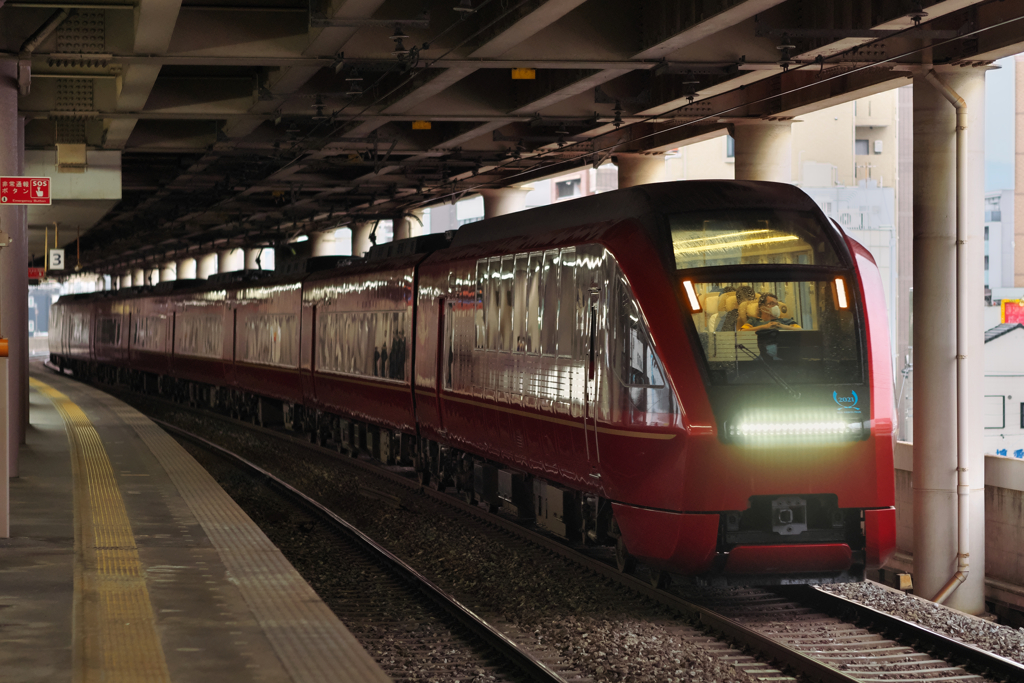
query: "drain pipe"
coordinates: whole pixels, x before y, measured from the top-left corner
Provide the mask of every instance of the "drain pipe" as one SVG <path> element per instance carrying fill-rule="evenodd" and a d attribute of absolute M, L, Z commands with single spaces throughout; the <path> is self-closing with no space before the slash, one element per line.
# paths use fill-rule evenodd
<path fill-rule="evenodd" d="M 956 108 L 956 333 L 957 389 L 956 393 L 957 415 L 957 475 L 958 533 L 957 571 L 932 600 L 941 604 L 966 580 L 969 573 L 970 530 L 969 521 L 968 424 L 967 365 L 966 346 L 968 335 L 967 302 L 967 226 L 968 220 L 967 181 L 967 103 L 931 70 L 924 77 Z"/>
<path fill-rule="evenodd" d="M 21 95 L 26 96 L 30 93 L 31 77 L 31 60 L 32 54 L 45 39 L 69 16 L 70 10 L 66 8 L 62 8 L 53 13 L 22 45 L 19 51 L 19 67 L 18 71 L 19 89 Z"/>

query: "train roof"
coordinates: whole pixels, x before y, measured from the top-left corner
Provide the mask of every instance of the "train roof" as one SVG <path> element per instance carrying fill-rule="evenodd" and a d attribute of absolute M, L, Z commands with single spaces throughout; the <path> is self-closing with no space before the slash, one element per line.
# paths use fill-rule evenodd
<path fill-rule="evenodd" d="M 799 188 L 788 184 L 760 181 L 695 180 L 651 184 L 603 193 L 506 215 L 470 224 L 459 229 L 451 243 L 452 249 L 519 237 L 541 237 L 554 231 L 579 226 L 670 213 L 728 208 L 761 208 L 806 211 L 821 211 L 815 202 Z"/>

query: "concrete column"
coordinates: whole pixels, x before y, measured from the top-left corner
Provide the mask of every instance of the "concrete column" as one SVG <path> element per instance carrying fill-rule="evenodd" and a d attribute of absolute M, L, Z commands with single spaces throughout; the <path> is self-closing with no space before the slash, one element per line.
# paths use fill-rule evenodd
<path fill-rule="evenodd" d="M 486 189 L 479 191 L 484 200 L 484 207 L 485 219 L 496 217 L 524 210 L 527 195 L 530 190 L 513 187 L 504 187 L 506 188 Z"/>
<path fill-rule="evenodd" d="M 244 255 L 242 250 L 238 248 L 231 248 L 218 251 L 217 268 L 217 272 L 222 273 L 233 272 L 243 270 L 244 262 Z"/>
<path fill-rule="evenodd" d="M 272 261 L 273 248 L 267 247 L 258 247 L 256 248 L 245 249 L 245 262 L 244 264 L 245 270 L 273 270 Z"/>
<path fill-rule="evenodd" d="M 353 223 L 348 226 L 352 233 L 352 255 L 361 257 L 369 250 L 372 245 L 370 241 L 370 233 L 373 226 L 373 222 L 366 222 L 362 223 Z"/>
<path fill-rule="evenodd" d="M 199 279 L 206 279 L 217 272 L 218 254 L 215 252 L 202 255 L 196 259 L 196 277 Z"/>
<path fill-rule="evenodd" d="M 1013 266 L 1012 287 L 1024 287 L 1024 54 L 1017 54 L 1015 58 L 1015 169 L 1014 209 L 1013 224 L 1014 237 L 1013 242 Z"/>
<path fill-rule="evenodd" d="M 28 344 L 27 207 L 2 206 L 0 210 L 0 226 L 11 238 L 10 245 L 0 251 L 0 272 L 3 278 L 2 298 L 0 302 L 0 334 L 9 340 L 7 397 L 9 458 L 7 468 L 9 476 L 18 476 L 18 447 L 24 440 L 28 417 Z M 23 170 L 24 136 L 23 119 L 18 116 L 18 90 L 15 61 L 7 60 L 0 62 L 0 175 L 21 175 Z"/>
<path fill-rule="evenodd" d="M 956 307 L 957 287 L 965 288 L 979 304 L 967 308 L 969 336 L 965 348 L 968 378 L 968 473 L 970 480 L 970 569 L 968 578 L 945 603 L 951 607 L 977 615 L 984 611 L 985 526 L 984 517 L 983 380 L 984 323 L 980 300 L 983 289 L 984 131 L 984 70 L 959 69 L 938 75 L 967 102 L 969 220 L 963 257 L 968 259 L 967 282 L 957 282 L 956 207 L 956 120 L 954 107 L 925 78 L 915 77 L 913 91 L 914 185 L 913 189 L 914 371 L 914 469 L 912 482 L 914 499 L 914 593 L 931 599 L 957 571 L 957 380 Z"/>
<path fill-rule="evenodd" d="M 176 280 L 176 263 L 172 261 L 161 265 L 159 271 L 159 281 L 162 282 L 172 281 Z"/>
<path fill-rule="evenodd" d="M 665 158 L 659 154 L 648 154 L 623 153 L 613 156 L 618 170 L 618 188 L 622 189 L 647 184 L 662 182 L 665 176 Z"/>
<path fill-rule="evenodd" d="M 185 258 L 177 260 L 175 268 L 177 279 L 196 279 L 196 273 L 197 263 L 195 258 Z"/>
<path fill-rule="evenodd" d="M 739 122 L 734 125 L 735 153 L 734 171 L 736 180 L 756 180 L 792 183 L 792 160 L 791 121 L 769 121 L 753 120 L 749 122 Z"/>
<path fill-rule="evenodd" d="M 328 231 L 311 233 L 308 237 L 311 247 L 310 255 L 314 257 L 325 256 L 334 256 L 339 255 L 335 238 L 335 230 L 333 229 Z"/>
<path fill-rule="evenodd" d="M 404 217 L 396 217 L 393 221 L 393 241 L 410 238 L 414 222 L 415 224 L 416 222 L 414 218 L 402 216 Z"/>

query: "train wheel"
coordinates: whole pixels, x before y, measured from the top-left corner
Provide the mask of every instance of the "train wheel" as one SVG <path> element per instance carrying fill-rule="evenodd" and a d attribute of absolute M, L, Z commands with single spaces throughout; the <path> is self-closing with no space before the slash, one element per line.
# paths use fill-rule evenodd
<path fill-rule="evenodd" d="M 666 589 L 671 585 L 672 581 L 671 575 L 667 572 L 662 570 L 652 569 L 650 571 L 650 583 L 655 589 L 662 590 Z"/>
<path fill-rule="evenodd" d="M 617 567 L 620 573 L 632 574 L 636 568 L 636 560 L 633 556 L 629 554 L 621 537 L 616 540 L 616 550 L 615 554 Z"/>

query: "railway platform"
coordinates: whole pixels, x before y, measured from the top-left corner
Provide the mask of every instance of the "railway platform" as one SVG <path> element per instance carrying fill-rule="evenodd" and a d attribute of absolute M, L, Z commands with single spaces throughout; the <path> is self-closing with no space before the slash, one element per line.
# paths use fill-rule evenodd
<path fill-rule="evenodd" d="M 386 681 L 390 679 L 252 521 L 189 454 L 150 420 L 111 396 L 31 364 L 31 422 L 21 456 L 21 477 L 11 480 L 11 538 L 0 541 L 0 678 L 6 683 L 29 681 L 197 681 L 240 682 Z"/>

